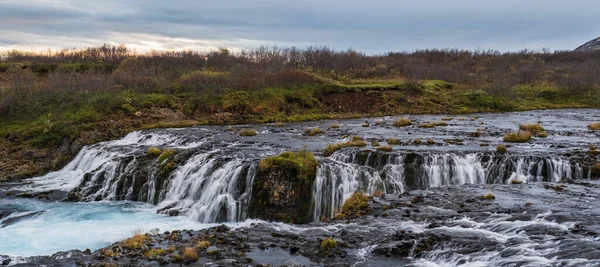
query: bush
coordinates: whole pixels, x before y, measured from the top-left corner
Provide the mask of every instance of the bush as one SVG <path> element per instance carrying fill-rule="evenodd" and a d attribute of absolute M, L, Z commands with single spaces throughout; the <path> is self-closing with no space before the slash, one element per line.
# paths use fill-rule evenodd
<path fill-rule="evenodd" d="M 544 129 L 541 125 L 537 124 L 521 124 L 519 127 L 520 130 L 527 131 L 531 133 L 532 134 L 534 134 L 545 131 L 544 130 Z"/>
<path fill-rule="evenodd" d="M 152 157 L 158 157 L 162 152 L 159 148 L 155 147 L 150 147 L 147 151 L 147 156 Z"/>
<path fill-rule="evenodd" d="M 325 133 L 321 129 L 317 127 L 318 128 L 309 128 L 304 130 L 304 134 L 310 136 L 316 136 L 314 135 Z"/>
<path fill-rule="evenodd" d="M 239 135 L 242 136 L 253 136 L 257 135 L 257 132 L 255 130 L 251 129 L 244 129 L 242 130 L 241 130 Z"/>
<path fill-rule="evenodd" d="M 246 91 L 234 91 L 236 92 L 231 92 L 224 95 L 222 99 L 222 107 L 226 110 L 232 112 L 241 114 L 245 114 L 249 113 L 252 109 L 257 103 L 257 102 L 253 95 Z"/>
<path fill-rule="evenodd" d="M 393 126 L 398 127 L 408 126 L 412 124 L 411 123 L 410 119 L 406 118 L 407 117 L 404 117 L 400 118 L 395 121 L 394 120 Z"/>
<path fill-rule="evenodd" d="M 596 130 L 600 130 L 600 123 L 593 123 L 588 125 L 588 129 L 596 131 Z"/>
<path fill-rule="evenodd" d="M 387 144 L 390 145 L 399 145 L 401 144 L 400 139 L 396 138 L 388 138 L 387 140 Z"/>
<path fill-rule="evenodd" d="M 504 135 L 504 139 L 503 137 L 504 142 L 508 142 L 521 143 L 527 142 L 531 140 L 531 133 L 527 131 L 519 131 L 515 132 L 512 132 Z"/>
<path fill-rule="evenodd" d="M 392 151 L 392 147 L 390 146 L 381 146 L 376 149 L 379 151 L 390 152 Z"/>
<path fill-rule="evenodd" d="M 506 146 L 500 144 L 496 146 L 496 152 L 502 154 L 506 153 L 507 151 L 507 150 Z"/>

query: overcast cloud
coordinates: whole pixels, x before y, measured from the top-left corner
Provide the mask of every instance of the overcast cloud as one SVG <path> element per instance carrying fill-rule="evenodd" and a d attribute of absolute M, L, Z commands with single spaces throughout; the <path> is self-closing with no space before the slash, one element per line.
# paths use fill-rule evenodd
<path fill-rule="evenodd" d="M 352 48 L 372 54 L 430 48 L 489 49 L 504 51 L 548 48 L 552 50 L 570 50 L 600 35 L 600 0 L 509 0 L 501 1 L 471 0 L 423 0 L 417 1 L 385 0 L 264 0 L 202 1 L 180 0 L 105 0 L 101 1 L 51 0 L 40 1 L 18 0 L 0 0 L 0 49 L 52 49 L 93 46 L 105 43 L 123 44 L 141 51 L 153 49 L 212 49 L 226 47 L 236 50 L 264 45 L 293 46 L 326 45 L 335 49 Z"/>

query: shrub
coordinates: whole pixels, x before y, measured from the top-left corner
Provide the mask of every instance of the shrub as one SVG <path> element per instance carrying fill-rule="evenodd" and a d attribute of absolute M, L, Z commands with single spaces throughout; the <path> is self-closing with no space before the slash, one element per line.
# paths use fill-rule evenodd
<path fill-rule="evenodd" d="M 169 158 L 174 155 L 176 151 L 173 149 L 167 149 L 163 151 L 158 158 L 158 162 L 161 163 L 165 160 Z"/>
<path fill-rule="evenodd" d="M 325 132 L 321 130 L 321 129 L 317 127 L 318 128 L 311 128 L 313 129 L 309 128 L 304 130 L 304 134 L 310 136 L 315 136 L 315 135 L 324 133 Z"/>
<path fill-rule="evenodd" d="M 548 136 L 548 134 L 544 131 L 537 133 L 537 137 L 542 138 L 547 138 Z"/>
<path fill-rule="evenodd" d="M 330 250 L 336 248 L 337 245 L 335 240 L 331 238 L 326 238 L 321 242 L 320 247 L 323 250 L 329 251 Z"/>
<path fill-rule="evenodd" d="M 400 118 L 395 121 L 394 120 L 393 126 L 398 127 L 408 126 L 412 124 L 411 123 L 410 119 L 406 118 L 407 117 L 404 117 Z"/>
<path fill-rule="evenodd" d="M 159 148 L 155 147 L 150 147 L 147 152 L 147 156 L 154 157 L 158 157 L 162 152 Z"/>
<path fill-rule="evenodd" d="M 531 133 L 534 134 L 545 131 L 544 130 L 544 129 L 541 125 L 537 124 L 521 124 L 519 127 L 520 130 L 526 131 Z"/>
<path fill-rule="evenodd" d="M 502 154 L 506 153 L 507 151 L 507 149 L 505 145 L 500 144 L 496 146 L 496 152 Z"/>
<path fill-rule="evenodd" d="M 241 130 L 239 135 L 242 136 L 253 136 L 257 135 L 257 132 L 255 130 L 251 129 L 244 129 L 242 130 Z"/>
<path fill-rule="evenodd" d="M 392 147 L 390 146 L 381 146 L 376 149 L 379 151 L 390 152 L 392 151 Z"/>
<path fill-rule="evenodd" d="M 195 249 L 195 248 L 190 247 L 186 247 L 183 252 L 182 257 L 186 262 L 194 262 L 199 260 L 199 257 Z"/>
<path fill-rule="evenodd" d="M 388 145 L 399 145 L 401 144 L 400 139 L 396 138 L 388 138 L 387 141 Z"/>
<path fill-rule="evenodd" d="M 511 142 L 520 143 L 527 142 L 531 140 L 531 133 L 527 131 L 518 131 L 516 132 L 511 132 L 507 134 L 505 134 L 503 139 L 505 143 L 506 142 Z"/>
<path fill-rule="evenodd" d="M 588 125 L 588 129 L 596 131 L 596 130 L 600 130 L 600 123 L 593 123 Z"/>
<path fill-rule="evenodd" d="M 246 91 L 234 91 L 236 92 L 231 92 L 224 95 L 222 99 L 222 107 L 226 110 L 237 113 L 244 114 L 249 113 L 251 109 L 255 106 L 257 101 L 252 94 Z"/>

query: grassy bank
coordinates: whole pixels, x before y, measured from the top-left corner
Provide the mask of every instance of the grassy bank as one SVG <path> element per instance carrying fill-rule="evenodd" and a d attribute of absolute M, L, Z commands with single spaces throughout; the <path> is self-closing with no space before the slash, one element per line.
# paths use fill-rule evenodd
<path fill-rule="evenodd" d="M 591 65 L 597 54 L 587 56 L 560 54 L 490 54 L 474 56 L 460 51 L 416 52 L 412 54 L 390 54 L 386 56 L 368 56 L 352 51 L 337 52 L 324 49 L 298 51 L 300 60 L 294 61 L 290 50 L 256 50 L 235 55 L 223 50 L 203 54 L 192 52 L 133 55 L 125 49 L 94 58 L 72 52 L 47 56 L 15 52 L 0 56 L 0 179 L 29 176 L 61 167 L 84 145 L 117 138 L 132 130 L 162 127 L 182 127 L 194 125 L 280 122 L 404 114 L 498 112 L 556 108 L 600 107 L 599 81 L 583 67 Z M 454 64 L 455 68 L 444 71 L 447 64 Z M 498 70 L 498 63 L 507 71 Z"/>

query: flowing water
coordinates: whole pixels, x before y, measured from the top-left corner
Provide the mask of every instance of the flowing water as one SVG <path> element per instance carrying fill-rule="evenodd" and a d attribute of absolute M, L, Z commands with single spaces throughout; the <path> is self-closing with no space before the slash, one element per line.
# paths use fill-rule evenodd
<path fill-rule="evenodd" d="M 391 117 L 368 119 L 372 124 L 378 119 L 378 126 L 360 127 L 366 119 L 359 119 L 286 124 L 284 128 L 271 125 L 236 126 L 235 129 L 255 128 L 259 135 L 251 137 L 239 137 L 237 132 L 218 126 L 149 130 L 130 133 L 121 139 L 87 146 L 62 170 L 14 184 L 3 184 L 0 192 L 23 192 L 29 194 L 46 194 L 50 192 L 70 193 L 78 196 L 80 203 L 48 202 L 10 198 L 0 199 L 0 211 L 6 211 L 4 218 L 21 217 L 0 229 L 0 254 L 24 256 L 53 253 L 59 250 L 97 248 L 123 238 L 137 228 L 144 231 L 150 229 L 202 228 L 212 223 L 241 222 L 248 219 L 246 214 L 258 160 L 288 150 L 306 149 L 315 153 L 319 163 L 313 189 L 312 217 L 314 221 L 333 217 L 344 201 L 357 191 L 372 195 L 377 193 L 400 194 L 408 191 L 465 184 L 510 184 L 513 180 L 528 183 L 588 179 L 591 171 L 581 160 L 589 144 L 598 144 L 599 133 L 586 130 L 587 123 L 600 120 L 600 110 L 554 110 L 499 114 L 478 114 L 466 116 L 439 116 L 429 115 L 409 116 L 414 123 L 438 121 L 443 117 L 450 117 L 449 126 L 429 129 L 412 127 L 398 128 L 390 126 L 395 118 Z M 468 231 L 503 244 L 519 238 L 528 238 L 524 225 L 512 225 L 498 218 L 482 222 L 456 222 L 462 225 L 436 229 L 448 233 Z M 530 143 L 510 145 L 505 155 L 495 153 L 495 145 L 502 143 L 502 135 L 509 130 L 515 130 L 520 123 L 535 123 L 540 121 L 547 130 L 549 138 L 534 138 Z M 343 149 L 326 158 L 319 155 L 326 144 L 347 140 L 352 135 L 358 135 L 369 141 L 378 140 L 383 146 L 387 138 L 399 138 L 403 143 L 391 152 L 380 152 L 371 147 Z M 451 266 L 466 260 L 453 254 L 451 246 L 413 262 L 418 265 L 437 264 Z M 165 164 L 145 155 L 151 146 L 175 150 L 173 171 L 165 173 Z M 501 250 L 490 254 L 469 254 L 469 261 L 488 262 L 501 260 Z M 540 257 L 551 260 L 551 253 L 531 254 L 529 245 L 519 244 L 523 257 Z M 308 127 L 319 127 L 326 132 L 320 136 L 305 136 L 301 133 Z M 552 247 L 553 242 L 542 239 L 535 239 L 535 245 Z M 433 141 L 433 145 L 414 145 L 416 139 Z M 477 129 L 481 129 L 483 137 L 470 137 Z M 333 121 L 341 125 L 339 129 L 327 128 Z M 542 215 L 532 223 L 545 222 Z M 64 234 L 61 242 L 52 241 Z M 554 228 L 569 227 L 559 223 Z M 86 238 L 77 238 L 86 232 Z"/>

